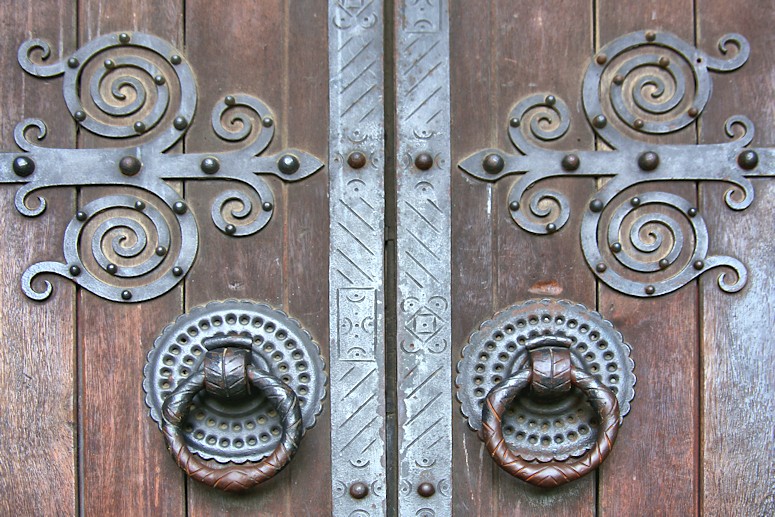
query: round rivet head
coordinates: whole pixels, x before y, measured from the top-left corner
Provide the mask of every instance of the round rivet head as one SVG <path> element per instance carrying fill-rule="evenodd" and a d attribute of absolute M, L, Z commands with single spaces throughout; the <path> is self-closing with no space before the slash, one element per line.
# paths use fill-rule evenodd
<path fill-rule="evenodd" d="M 81 268 L 77 265 L 73 265 L 69 267 L 69 271 L 72 276 L 79 276 L 81 273 Z"/>
<path fill-rule="evenodd" d="M 273 119 L 270 117 L 264 117 L 262 120 L 262 125 L 267 128 L 272 126 L 274 123 Z"/>
<path fill-rule="evenodd" d="M 231 106 L 235 105 L 236 101 L 235 97 L 230 95 L 229 95 L 224 98 L 224 103 L 229 106 Z"/>
<path fill-rule="evenodd" d="M 624 80 L 624 76 L 618 74 L 614 76 L 613 81 L 614 84 L 619 86 L 623 84 Z"/>
<path fill-rule="evenodd" d="M 606 264 L 601 262 L 602 263 L 598 263 L 595 268 L 597 272 L 602 273 L 606 271 L 608 269 L 607 268 Z"/>
<path fill-rule="evenodd" d="M 569 154 L 564 156 L 561 162 L 562 168 L 567 171 L 574 171 L 578 169 L 580 165 L 580 158 L 575 154 Z"/>
<path fill-rule="evenodd" d="M 740 167 L 745 170 L 752 170 L 758 165 L 759 159 L 758 155 L 755 151 L 751 150 L 747 150 L 742 152 L 738 155 L 737 162 Z"/>
<path fill-rule="evenodd" d="M 167 254 L 167 248 L 163 246 L 158 246 L 155 250 L 156 255 L 159 256 L 163 256 Z"/>
<path fill-rule="evenodd" d="M 496 174 L 502 171 L 504 167 L 505 163 L 503 157 L 495 153 L 491 153 L 486 155 L 483 161 L 482 165 L 484 170 L 488 173 L 492 174 Z"/>
<path fill-rule="evenodd" d="M 641 203 L 641 201 L 639 197 L 633 197 L 630 201 L 631 205 L 635 207 L 639 206 Z"/>
<path fill-rule="evenodd" d="M 597 128 L 600 129 L 604 128 L 607 124 L 607 118 L 603 115 L 599 115 L 593 118 L 592 124 Z"/>
<path fill-rule="evenodd" d="M 557 231 L 557 227 L 556 224 L 552 223 L 548 223 L 545 228 L 546 228 L 547 233 L 553 233 Z"/>
<path fill-rule="evenodd" d="M 236 226 L 232 224 L 227 224 L 224 229 L 226 234 L 230 235 L 234 235 L 236 232 Z"/>
<path fill-rule="evenodd" d="M 172 270 L 172 274 L 177 277 L 178 277 L 182 276 L 183 272 L 183 270 L 181 267 L 175 266 Z"/>
<path fill-rule="evenodd" d="M 698 116 L 699 112 L 698 108 L 694 107 L 692 107 L 687 110 L 688 117 L 689 116 L 693 118 L 694 118 Z"/>
<path fill-rule="evenodd" d="M 519 202 L 515 201 L 511 201 L 509 204 L 509 207 L 511 211 L 518 211 L 519 209 Z"/>
<path fill-rule="evenodd" d="M 185 203 L 181 201 L 178 201 L 173 204 L 173 210 L 176 214 L 181 215 L 186 213 L 188 207 Z"/>
<path fill-rule="evenodd" d="M 86 113 L 81 110 L 77 110 L 73 115 L 75 120 L 79 122 L 85 121 L 86 117 Z"/>
<path fill-rule="evenodd" d="M 359 151 L 354 151 L 347 157 L 347 162 L 350 167 L 354 169 L 360 169 L 366 165 L 366 158 L 365 154 Z"/>
<path fill-rule="evenodd" d="M 659 260 L 658 264 L 661 270 L 662 269 L 667 269 L 670 265 L 670 263 L 668 259 L 664 258 Z"/>
<path fill-rule="evenodd" d="M 554 106 L 556 103 L 556 97 L 553 95 L 547 95 L 545 99 L 545 103 L 550 106 Z"/>
<path fill-rule="evenodd" d="M 78 59 L 74 57 L 72 57 L 67 60 L 67 64 L 69 68 L 76 68 L 78 67 L 80 63 Z"/>
<path fill-rule="evenodd" d="M 105 269 L 109 274 L 114 275 L 117 273 L 118 269 L 116 265 L 111 263 L 107 265 Z"/>
<path fill-rule="evenodd" d="M 165 84 L 166 80 L 164 76 L 160 75 L 156 75 L 154 78 L 154 82 L 158 85 L 162 85 Z"/>
<path fill-rule="evenodd" d="M 637 119 L 633 121 L 633 127 L 636 129 L 642 129 L 644 125 L 644 121 L 641 119 Z"/>
<path fill-rule="evenodd" d="M 174 65 L 179 65 L 182 61 L 182 60 L 181 56 L 177 55 L 172 55 L 170 58 L 170 62 Z"/>
<path fill-rule="evenodd" d="M 604 65 L 607 61 L 607 57 L 606 55 L 601 53 L 596 56 L 595 60 L 598 65 Z"/>
<path fill-rule="evenodd" d="M 85 221 L 87 218 L 88 217 L 86 213 L 82 211 L 77 211 L 75 216 L 76 220 L 80 221 L 81 222 Z"/>
<path fill-rule="evenodd" d="M 110 70 L 115 68 L 115 66 L 116 66 L 114 61 L 109 59 L 106 59 L 103 64 L 105 68 Z"/>
<path fill-rule="evenodd" d="M 520 119 L 515 117 L 513 118 L 511 118 L 509 122 L 510 126 L 515 128 L 520 126 Z"/>
<path fill-rule="evenodd" d="M 688 215 L 691 217 L 695 217 L 698 213 L 698 212 L 697 208 L 693 207 L 690 207 L 687 211 L 687 215 Z"/>
<path fill-rule="evenodd" d="M 433 165 L 434 160 L 430 153 L 423 152 L 418 154 L 415 158 L 414 162 L 417 169 L 425 171 L 430 169 Z"/>
<path fill-rule="evenodd" d="M 118 38 L 121 43 L 125 44 L 130 42 L 131 38 L 129 34 L 125 33 L 121 33 Z"/>
<path fill-rule="evenodd" d="M 139 200 L 137 201 L 136 201 L 134 205 L 136 210 L 144 210 L 146 206 L 144 202 Z"/>
<path fill-rule="evenodd" d="M 656 37 L 656 33 L 652 31 L 647 31 L 645 34 L 645 39 L 650 42 L 651 42 L 655 41 Z"/>
<path fill-rule="evenodd" d="M 181 116 L 179 116 L 174 119 L 173 124 L 174 128 L 179 130 L 183 130 L 188 126 L 188 122 L 186 118 Z"/>
<path fill-rule="evenodd" d="M 134 123 L 133 127 L 134 127 L 135 132 L 140 133 L 144 133 L 146 130 L 146 126 L 143 122 L 139 121 Z"/>
<path fill-rule="evenodd" d="M 417 492 L 421 497 L 429 498 L 435 494 L 435 488 L 433 484 L 428 482 L 424 482 L 418 485 Z"/>
<path fill-rule="evenodd" d="M 285 155 L 281 156 L 278 162 L 278 168 L 281 173 L 288 175 L 295 173 L 300 168 L 300 163 L 297 157 L 290 154 Z"/>
<path fill-rule="evenodd" d="M 615 242 L 610 245 L 610 249 L 615 253 L 621 252 L 622 248 L 621 244 L 619 242 Z"/>
<path fill-rule="evenodd" d="M 658 61 L 658 65 L 663 68 L 667 68 L 670 64 L 670 59 L 665 56 L 661 56 Z"/>
<path fill-rule="evenodd" d="M 133 176 L 139 172 L 142 166 L 141 162 L 137 157 L 133 156 L 126 156 L 120 159 L 118 166 L 122 174 L 129 176 Z"/>
<path fill-rule="evenodd" d="M 262 205 L 262 209 L 267 212 L 272 210 L 273 208 L 273 204 L 269 202 L 264 202 Z"/>
<path fill-rule="evenodd" d="M 639 167 L 644 171 L 652 171 L 656 169 L 659 165 L 660 161 L 659 155 L 652 151 L 647 151 L 639 155 L 637 161 Z"/>
<path fill-rule="evenodd" d="M 362 499 L 368 495 L 369 491 L 368 485 L 362 482 L 355 482 L 350 486 L 349 491 L 350 495 L 355 499 Z"/>
<path fill-rule="evenodd" d="M 647 285 L 644 290 L 644 292 L 648 295 L 653 295 L 655 292 L 655 287 L 652 285 Z"/>
<path fill-rule="evenodd" d="M 704 261 L 700 260 L 698 260 L 693 263 L 693 267 L 697 270 L 702 270 L 704 267 L 705 266 Z"/>
<path fill-rule="evenodd" d="M 590 202 L 589 207 L 592 212 L 601 212 L 604 206 L 602 201 L 598 199 L 594 199 Z"/>
<path fill-rule="evenodd" d="M 132 297 L 132 292 L 128 290 L 124 290 L 121 294 L 121 298 L 124 300 L 130 300 Z"/>
<path fill-rule="evenodd" d="M 217 173 L 220 168 L 220 163 L 218 159 L 214 157 L 206 157 L 201 161 L 200 167 L 203 172 L 207 174 L 213 174 Z"/>
<path fill-rule="evenodd" d="M 19 156 L 14 159 L 12 166 L 14 172 L 17 176 L 24 177 L 28 177 L 34 172 L 35 168 L 35 162 L 31 159 L 27 157 L 23 156 Z"/>

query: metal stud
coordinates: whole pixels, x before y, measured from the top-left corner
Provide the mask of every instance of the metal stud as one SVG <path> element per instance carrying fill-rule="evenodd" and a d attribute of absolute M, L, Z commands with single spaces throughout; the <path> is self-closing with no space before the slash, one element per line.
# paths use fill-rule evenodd
<path fill-rule="evenodd" d="M 234 96 L 229 95 L 224 98 L 224 103 L 228 106 L 232 106 L 236 104 L 236 100 Z"/>
<path fill-rule="evenodd" d="M 124 156 L 119 162 L 118 166 L 121 173 L 128 176 L 132 176 L 137 174 L 142 167 L 142 163 L 137 157 L 133 156 Z"/>
<path fill-rule="evenodd" d="M 182 276 L 183 274 L 183 269 L 180 267 L 176 266 L 172 268 L 172 272 L 173 276 L 178 277 Z"/>
<path fill-rule="evenodd" d="M 604 128 L 607 124 L 607 118 L 603 115 L 602 114 L 597 116 L 592 120 L 592 124 L 597 128 L 600 129 Z"/>
<path fill-rule="evenodd" d="M 639 197 L 633 197 L 630 201 L 631 205 L 635 207 L 639 206 L 641 203 L 641 201 Z"/>
<path fill-rule="evenodd" d="M 110 70 L 114 69 L 116 65 L 114 61 L 109 59 L 106 59 L 103 64 L 106 69 Z"/>
<path fill-rule="evenodd" d="M 73 68 L 73 69 L 78 67 L 80 63 L 78 59 L 74 57 L 72 57 L 67 60 L 67 64 L 69 68 Z"/>
<path fill-rule="evenodd" d="M 235 225 L 231 224 L 227 224 L 224 229 L 226 234 L 231 235 L 235 234 L 237 229 Z"/>
<path fill-rule="evenodd" d="M 359 151 L 354 151 L 348 156 L 347 161 L 349 166 L 354 169 L 360 169 L 366 165 L 366 158 L 365 154 Z"/>
<path fill-rule="evenodd" d="M 115 264 L 109 263 L 105 268 L 105 269 L 109 274 L 114 275 L 118 272 L 118 268 Z"/>
<path fill-rule="evenodd" d="M 607 268 L 606 264 L 601 262 L 596 265 L 596 271 L 600 273 L 606 272 Z"/>
<path fill-rule="evenodd" d="M 637 160 L 638 166 L 644 171 L 651 171 L 655 170 L 658 166 L 660 161 L 659 155 L 652 151 L 647 151 L 640 154 Z"/>
<path fill-rule="evenodd" d="M 140 134 L 140 133 L 144 133 L 146 130 L 146 125 L 141 121 L 137 121 L 139 122 L 135 122 L 133 126 L 135 131 Z"/>
<path fill-rule="evenodd" d="M 417 493 L 422 497 L 426 498 L 430 497 L 434 495 L 436 490 L 433 484 L 429 482 L 424 482 L 419 484 L 417 488 Z"/>
<path fill-rule="evenodd" d="M 509 203 L 509 207 L 511 211 L 518 211 L 519 209 L 519 202 L 517 201 L 512 201 Z"/>
<path fill-rule="evenodd" d="M 644 121 L 641 119 L 637 119 L 633 121 L 633 127 L 636 129 L 642 129 L 644 125 Z"/>
<path fill-rule="evenodd" d="M 644 292 L 648 295 L 653 295 L 655 292 L 655 287 L 652 285 L 647 285 L 644 290 Z"/>
<path fill-rule="evenodd" d="M 182 60 L 181 56 L 177 55 L 173 55 L 170 57 L 170 61 L 173 65 L 177 65 L 181 64 Z"/>
<path fill-rule="evenodd" d="M 590 202 L 589 207 L 592 212 L 601 212 L 604 206 L 603 202 L 598 199 L 594 199 Z"/>
<path fill-rule="evenodd" d="M 272 210 L 273 208 L 273 207 L 272 203 L 268 202 L 264 202 L 262 205 L 262 209 L 267 212 Z"/>
<path fill-rule="evenodd" d="M 86 213 L 82 211 L 77 211 L 75 216 L 76 220 L 80 221 L 81 222 L 85 221 L 87 218 L 88 217 Z"/>
<path fill-rule="evenodd" d="M 698 108 L 694 107 L 692 107 L 687 110 L 688 117 L 689 116 L 693 118 L 694 118 L 698 116 L 699 112 Z"/>
<path fill-rule="evenodd" d="M 656 37 L 656 33 L 652 31 L 648 31 L 645 33 L 645 37 L 647 41 L 651 42 L 655 41 Z"/>
<path fill-rule="evenodd" d="M 349 491 L 350 495 L 355 499 L 363 499 L 368 495 L 369 491 L 368 485 L 362 482 L 355 482 L 350 486 Z"/>
<path fill-rule="evenodd" d="M 19 156 L 14 159 L 12 166 L 13 170 L 15 174 L 21 177 L 27 177 L 31 175 L 35 170 L 35 162 L 30 158 L 23 156 Z"/>
<path fill-rule="evenodd" d="M 180 215 L 185 214 L 188 208 L 186 204 L 182 201 L 178 201 L 173 204 L 173 210 L 176 214 Z"/>
<path fill-rule="evenodd" d="M 547 233 L 553 233 L 557 231 L 557 227 L 556 224 L 552 223 L 548 223 L 545 228 L 546 228 Z"/>
<path fill-rule="evenodd" d="M 124 300 L 130 300 L 132 297 L 132 292 L 129 290 L 123 290 L 121 294 L 121 298 Z"/>
<path fill-rule="evenodd" d="M 520 119 L 515 117 L 513 118 L 511 118 L 509 122 L 510 126 L 515 128 L 520 126 Z"/>
<path fill-rule="evenodd" d="M 598 65 L 604 65 L 607 61 L 607 57 L 606 55 L 601 53 L 596 56 L 595 60 Z"/>
<path fill-rule="evenodd" d="M 278 162 L 278 168 L 281 173 L 288 175 L 295 173 L 299 169 L 300 165 L 298 158 L 296 156 L 289 154 L 281 156 Z"/>
<path fill-rule="evenodd" d="M 665 56 L 661 56 L 658 61 L 658 65 L 663 68 L 667 68 L 670 64 L 670 59 Z"/>
<path fill-rule="evenodd" d="M 136 209 L 141 211 L 145 209 L 146 205 L 143 201 L 139 200 L 137 201 L 136 201 L 134 205 Z"/>
<path fill-rule="evenodd" d="M 264 117 L 262 120 L 262 125 L 267 128 L 272 126 L 274 123 L 273 119 L 270 117 Z"/>
<path fill-rule="evenodd" d="M 554 106 L 556 103 L 556 97 L 553 95 L 547 95 L 545 99 L 546 104 L 550 106 Z"/>
<path fill-rule="evenodd" d="M 705 266 L 704 261 L 700 260 L 698 260 L 693 263 L 693 267 L 697 270 L 702 270 L 704 267 Z"/>
<path fill-rule="evenodd" d="M 120 43 L 125 44 L 129 43 L 131 38 L 129 34 L 125 33 L 121 33 L 118 38 Z"/>
<path fill-rule="evenodd" d="M 619 86 L 622 85 L 625 79 L 624 76 L 618 74 L 614 76 L 613 81 L 614 84 Z"/>
<path fill-rule="evenodd" d="M 85 120 L 86 118 L 86 114 L 85 112 L 81 110 L 76 110 L 78 111 L 74 112 L 73 116 L 76 121 L 81 122 Z"/>
<path fill-rule="evenodd" d="M 72 265 L 69 267 L 69 271 L 72 276 L 79 276 L 81 273 L 81 268 L 77 265 Z"/>
<path fill-rule="evenodd" d="M 421 170 L 425 171 L 430 169 L 433 165 L 434 160 L 430 153 L 426 152 L 423 152 L 418 154 L 415 158 L 414 162 L 416 167 Z"/>
<path fill-rule="evenodd" d="M 165 77 L 161 75 L 158 75 L 154 76 L 154 82 L 158 85 L 163 85 L 166 81 Z"/>
<path fill-rule="evenodd" d="M 698 213 L 698 212 L 697 208 L 693 207 L 690 207 L 687 211 L 687 215 L 688 215 L 691 217 L 695 217 Z"/>
<path fill-rule="evenodd" d="M 220 168 L 220 164 L 219 160 L 215 157 L 206 157 L 201 161 L 200 167 L 203 172 L 207 174 L 213 174 L 217 173 Z"/>
<path fill-rule="evenodd" d="M 615 242 L 610 245 L 610 250 L 611 248 L 612 252 L 617 253 L 621 252 L 622 248 L 622 246 L 619 242 Z"/>
<path fill-rule="evenodd" d="M 574 171 L 578 169 L 580 165 L 580 158 L 575 154 L 568 154 L 563 157 L 561 164 L 562 168 L 567 171 Z"/>
<path fill-rule="evenodd" d="M 495 153 L 491 153 L 486 155 L 483 161 L 483 167 L 485 171 L 491 174 L 496 174 L 502 171 L 504 167 L 505 163 L 503 157 Z"/>
<path fill-rule="evenodd" d="M 167 254 L 167 248 L 163 246 L 158 246 L 155 250 L 156 255 L 159 256 L 163 256 Z"/>
<path fill-rule="evenodd" d="M 187 128 L 188 126 L 188 122 L 186 118 L 181 116 L 179 116 L 174 119 L 173 124 L 174 128 L 179 130 L 183 130 Z"/>
<path fill-rule="evenodd" d="M 658 264 L 661 270 L 662 269 L 667 269 L 670 265 L 670 263 L 668 259 L 664 258 L 659 260 Z"/>
<path fill-rule="evenodd" d="M 737 158 L 737 162 L 740 167 L 745 170 L 752 170 L 758 165 L 759 159 L 758 155 L 755 151 L 751 150 L 747 150 L 740 153 Z"/>

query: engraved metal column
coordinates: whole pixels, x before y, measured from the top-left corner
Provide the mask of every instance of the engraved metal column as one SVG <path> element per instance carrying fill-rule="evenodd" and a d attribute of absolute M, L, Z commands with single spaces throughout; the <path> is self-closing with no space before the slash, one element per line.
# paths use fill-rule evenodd
<path fill-rule="evenodd" d="M 397 378 L 399 477 L 399 515 L 451 515 L 451 414 L 450 247 L 450 170 L 449 57 L 448 7 L 446 0 L 403 0 L 397 3 L 396 34 L 397 230 Z"/>
<path fill-rule="evenodd" d="M 384 295 L 383 284 L 384 234 L 383 7 L 381 0 L 329 0 L 330 133 L 330 266 L 329 270 L 330 298 L 331 443 L 332 465 L 333 515 L 385 515 L 385 414 Z"/>

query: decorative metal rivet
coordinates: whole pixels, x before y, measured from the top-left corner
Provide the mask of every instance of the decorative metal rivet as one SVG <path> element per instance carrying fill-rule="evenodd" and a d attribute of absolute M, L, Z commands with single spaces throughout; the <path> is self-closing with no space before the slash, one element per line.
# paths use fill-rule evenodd
<path fill-rule="evenodd" d="M 121 298 L 124 300 L 130 300 L 132 297 L 132 292 L 129 290 L 123 290 L 121 294 Z"/>
<path fill-rule="evenodd" d="M 105 269 L 109 274 L 114 275 L 118 272 L 118 268 L 115 264 L 111 263 L 105 267 Z"/>
<path fill-rule="evenodd" d="M 592 120 L 592 124 L 597 128 L 600 129 L 604 128 L 607 124 L 607 118 L 603 115 L 598 115 Z"/>
<path fill-rule="evenodd" d="M 139 200 L 135 202 L 135 209 L 140 210 L 144 210 L 146 206 L 144 202 Z"/>
<path fill-rule="evenodd" d="M 177 277 L 182 276 L 183 274 L 183 269 L 180 267 L 176 266 L 172 268 L 172 274 Z"/>
<path fill-rule="evenodd" d="M 176 214 L 180 215 L 185 214 L 188 208 L 186 204 L 182 201 L 178 201 L 173 204 L 173 210 Z"/>
<path fill-rule="evenodd" d="M 486 155 L 483 161 L 483 167 L 485 171 L 491 174 L 496 174 L 502 171 L 504 167 L 505 163 L 503 157 L 495 153 L 491 153 Z"/>
<path fill-rule="evenodd" d="M 179 116 L 174 119 L 173 124 L 174 128 L 179 130 L 183 130 L 188 126 L 188 122 L 186 118 L 181 116 Z"/>
<path fill-rule="evenodd" d="M 231 224 L 227 224 L 224 229 L 226 234 L 231 235 L 235 234 L 237 229 L 235 225 Z"/>
<path fill-rule="evenodd" d="M 691 217 L 695 217 L 698 213 L 698 212 L 697 208 L 693 207 L 691 207 L 687 210 L 687 214 Z"/>
<path fill-rule="evenodd" d="M 103 64 L 104 64 L 104 67 L 109 70 L 114 69 L 116 65 L 114 61 L 109 59 L 106 59 Z"/>
<path fill-rule="evenodd" d="M 633 123 L 633 127 L 636 129 L 642 129 L 644 125 L 644 121 L 641 119 L 635 119 Z"/>
<path fill-rule="evenodd" d="M 77 211 L 75 216 L 76 220 L 80 221 L 81 222 L 85 221 L 87 218 L 88 217 L 86 213 L 82 211 Z"/>
<path fill-rule="evenodd" d="M 698 260 L 693 263 L 693 267 L 697 270 L 702 270 L 704 267 L 705 266 L 704 261 L 700 260 Z"/>
<path fill-rule="evenodd" d="M 369 491 L 368 485 L 362 482 L 355 482 L 350 486 L 349 491 L 350 495 L 355 499 L 362 499 L 368 495 Z"/>
<path fill-rule="evenodd" d="M 689 116 L 693 118 L 694 118 L 698 116 L 699 112 L 698 108 L 694 107 L 692 107 L 687 110 L 688 117 Z"/>
<path fill-rule="evenodd" d="M 745 170 L 752 170 L 758 165 L 759 159 L 758 155 L 755 151 L 751 150 L 747 150 L 742 152 L 738 155 L 737 162 L 740 167 Z"/>
<path fill-rule="evenodd" d="M 658 61 L 658 65 L 663 68 L 667 68 L 668 67 L 670 63 L 670 59 L 665 56 L 661 56 Z"/>
<path fill-rule="evenodd" d="M 652 151 L 648 151 L 640 154 L 637 161 L 638 165 L 642 170 L 647 171 L 651 171 L 655 170 L 658 166 L 660 161 L 658 154 Z"/>
<path fill-rule="evenodd" d="M 163 85 L 166 81 L 165 77 L 161 75 L 158 75 L 154 76 L 154 82 L 158 85 Z"/>
<path fill-rule="evenodd" d="M 126 33 L 121 33 L 118 38 L 120 43 L 126 44 L 130 42 L 130 35 Z"/>
<path fill-rule="evenodd" d="M 80 63 L 78 59 L 74 57 L 72 57 L 67 60 L 67 64 L 69 68 L 76 68 L 78 67 Z"/>
<path fill-rule="evenodd" d="M 73 115 L 75 120 L 79 122 L 85 121 L 86 117 L 86 113 L 81 110 L 77 110 Z"/>
<path fill-rule="evenodd" d="M 554 106 L 556 103 L 556 97 L 553 95 L 547 95 L 545 99 L 545 103 L 550 106 Z"/>
<path fill-rule="evenodd" d="M 670 265 L 670 263 L 668 259 L 664 258 L 659 260 L 658 264 L 661 270 L 662 269 L 667 269 Z"/>
<path fill-rule="evenodd" d="M 630 201 L 631 205 L 636 207 L 640 205 L 641 203 L 641 201 L 639 197 L 633 197 Z"/>
<path fill-rule="evenodd" d="M 429 170 L 433 165 L 434 160 L 430 153 L 423 152 L 418 154 L 415 158 L 414 162 L 416 167 L 420 170 Z"/>
<path fill-rule="evenodd" d="M 656 39 L 656 33 L 652 31 L 648 31 L 645 33 L 645 37 L 647 41 L 652 42 Z"/>
<path fill-rule="evenodd" d="M 354 151 L 347 157 L 347 162 L 350 167 L 354 169 L 359 169 L 365 166 L 366 162 L 366 158 L 365 154 L 359 151 Z"/>
<path fill-rule="evenodd" d="M 623 84 L 625 77 L 619 74 L 616 74 L 613 79 L 613 83 L 620 86 L 621 85 Z"/>
<path fill-rule="evenodd" d="M 552 223 L 548 223 L 545 228 L 548 233 L 553 233 L 557 231 L 557 227 L 556 224 Z"/>
<path fill-rule="evenodd" d="M 594 199 L 590 202 L 589 207 L 592 212 L 601 212 L 604 206 L 603 202 L 598 199 Z"/>
<path fill-rule="evenodd" d="M 607 268 L 606 264 L 601 262 L 596 265 L 596 271 L 600 273 L 606 272 Z"/>
<path fill-rule="evenodd" d="M 264 202 L 262 205 L 263 210 L 269 212 L 267 211 L 271 211 L 273 208 L 273 207 L 272 203 L 268 202 Z"/>
<path fill-rule="evenodd" d="M 296 156 L 289 154 L 281 156 L 278 162 L 278 169 L 284 174 L 289 175 L 294 173 L 298 170 L 300 166 L 300 162 Z"/>
<path fill-rule="evenodd" d="M 562 168 L 567 171 L 573 171 L 578 169 L 580 165 L 580 158 L 575 154 L 568 154 L 563 157 L 561 164 Z"/>
<path fill-rule="evenodd" d="M 81 273 L 81 268 L 77 265 L 73 265 L 69 267 L 69 271 L 72 276 L 79 276 Z"/>
<path fill-rule="evenodd" d="M 511 211 L 518 211 L 519 209 L 519 202 L 515 201 L 511 201 L 509 204 L 509 207 Z"/>
<path fill-rule="evenodd" d="M 653 295 L 655 292 L 655 287 L 652 285 L 647 285 L 644 290 L 644 292 L 648 295 Z"/>
<path fill-rule="evenodd" d="M 200 167 L 203 172 L 207 174 L 213 174 L 217 173 L 220 168 L 220 163 L 218 159 L 214 157 L 206 157 L 201 161 Z"/>
<path fill-rule="evenodd" d="M 228 106 L 232 106 L 236 104 L 236 100 L 234 96 L 229 95 L 224 98 L 224 103 Z"/>
<path fill-rule="evenodd" d="M 617 253 L 621 252 L 622 248 L 622 246 L 619 242 L 615 242 L 610 245 L 611 250 L 615 253 Z"/>
<path fill-rule="evenodd" d="M 182 61 L 182 60 L 181 56 L 177 55 L 172 55 L 170 58 L 170 62 L 174 65 L 179 65 Z"/>
<path fill-rule="evenodd" d="M 595 60 L 598 65 L 604 65 L 607 61 L 607 57 L 606 55 L 601 53 L 596 56 Z"/>
<path fill-rule="evenodd" d="M 141 161 L 137 157 L 133 156 L 126 156 L 120 159 L 118 166 L 122 174 L 129 176 L 133 176 L 139 172 L 142 166 Z"/>
<path fill-rule="evenodd" d="M 434 495 L 436 490 L 433 484 L 428 482 L 424 482 L 419 484 L 417 488 L 417 493 L 422 497 L 428 498 Z"/>
<path fill-rule="evenodd" d="M 515 117 L 513 118 L 511 118 L 509 122 L 510 126 L 515 128 L 520 126 L 520 119 Z"/>
<path fill-rule="evenodd" d="M 155 250 L 156 255 L 159 256 L 163 256 L 167 254 L 167 248 L 163 246 L 158 246 Z"/>
<path fill-rule="evenodd" d="M 267 128 L 272 126 L 274 123 L 273 119 L 270 117 L 264 117 L 262 120 L 262 125 Z"/>
<path fill-rule="evenodd" d="M 133 126 L 135 131 L 138 133 L 142 133 L 146 131 L 146 126 L 143 122 L 139 121 L 135 122 Z"/>
<path fill-rule="evenodd" d="M 15 174 L 21 177 L 28 177 L 34 172 L 35 168 L 35 162 L 30 158 L 23 156 L 19 156 L 14 159 L 12 166 L 13 170 Z"/>

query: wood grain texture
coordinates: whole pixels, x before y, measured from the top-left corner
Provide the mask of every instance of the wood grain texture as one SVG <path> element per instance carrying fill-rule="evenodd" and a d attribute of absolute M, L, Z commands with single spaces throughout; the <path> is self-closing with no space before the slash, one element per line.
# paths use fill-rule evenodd
<path fill-rule="evenodd" d="M 148 413 L 141 384 L 146 355 L 161 330 L 182 312 L 181 288 L 177 287 L 158 299 L 135 305 L 112 304 L 85 292 L 80 293 L 78 305 L 81 435 L 81 488 L 82 512 L 87 515 L 122 515 L 129 511 L 144 515 L 182 515 L 185 511 L 183 475 L 165 449 L 164 440 Z M 118 2 L 84 0 L 79 5 L 78 33 L 81 44 L 106 33 L 122 30 L 149 32 L 182 47 L 182 2 L 175 0 L 160 2 Z M 82 147 L 116 146 L 116 142 L 81 132 L 79 143 Z M 116 188 L 81 189 L 79 206 L 102 195 L 116 193 Z"/>
<path fill-rule="evenodd" d="M 14 194 L 19 186 L 4 186 L 0 191 L 0 232 L 4 236 L 0 259 L 0 307 L 0 405 L 3 409 L 0 419 L 0 515 L 77 515 L 76 443 L 77 435 L 74 394 L 75 380 L 75 287 L 58 277 L 46 278 L 53 283 L 54 293 L 44 304 L 26 299 L 20 288 L 21 275 L 31 264 L 45 260 L 62 260 L 63 222 L 73 216 L 75 189 L 52 189 L 43 192 L 49 207 L 37 218 L 24 218 L 14 207 Z M 72 30 L 75 12 L 68 1 L 3 2 L 0 6 L 0 67 L 4 75 L 0 90 L 0 150 L 17 150 L 13 137 L 14 126 L 27 117 L 45 119 L 49 132 L 42 145 L 69 148 L 75 145 L 74 126 L 64 107 L 61 90 L 61 79 L 41 80 L 27 75 L 18 64 L 16 52 L 21 43 L 31 37 L 44 38 L 51 43 L 53 63 L 75 48 L 75 36 Z"/>
<path fill-rule="evenodd" d="M 623 423 L 616 445 L 607 461 L 600 467 L 599 515 L 691 515 L 697 512 L 698 468 L 698 317 L 697 284 L 692 283 L 672 294 L 651 300 L 628 297 L 601 285 L 599 296 L 599 310 L 620 330 L 631 345 L 637 379 L 635 399 L 630 413 Z M 687 2 L 657 1 L 649 2 L 600 0 L 597 4 L 596 23 L 598 48 L 619 36 L 641 29 L 666 30 L 692 44 L 694 40 L 694 14 L 692 4 Z M 696 203 L 696 186 L 692 184 L 667 184 L 653 183 L 643 187 L 649 191 L 656 190 L 674 193 Z M 690 127 L 682 131 L 659 139 L 660 143 L 696 143 L 695 129 Z M 637 195 L 640 189 L 630 189 L 626 195 Z"/>
<path fill-rule="evenodd" d="M 700 186 L 700 210 L 706 220 L 710 237 L 710 253 L 735 256 L 745 264 L 749 272 L 748 285 L 739 293 L 730 296 L 717 288 L 715 274 L 707 274 L 701 281 L 702 327 L 702 418 L 701 511 L 706 516 L 775 514 L 775 436 L 775 374 L 771 365 L 775 362 L 775 349 L 772 345 L 772 330 L 775 324 L 775 245 L 771 237 L 775 222 L 775 183 L 772 179 L 754 180 L 755 197 L 752 206 L 739 214 L 730 210 L 722 200 L 727 185 L 706 183 Z M 718 37 L 730 32 L 742 33 L 749 41 L 752 51 L 747 64 L 740 71 L 714 77 L 714 91 L 701 123 L 700 140 L 703 144 L 726 141 L 722 124 L 730 116 L 743 113 L 751 118 L 757 130 L 752 146 L 775 147 L 775 76 L 775 34 L 772 29 L 775 22 L 775 13 L 770 2 L 733 3 L 704 0 L 698 3 L 698 34 L 700 46 L 715 53 Z"/>

